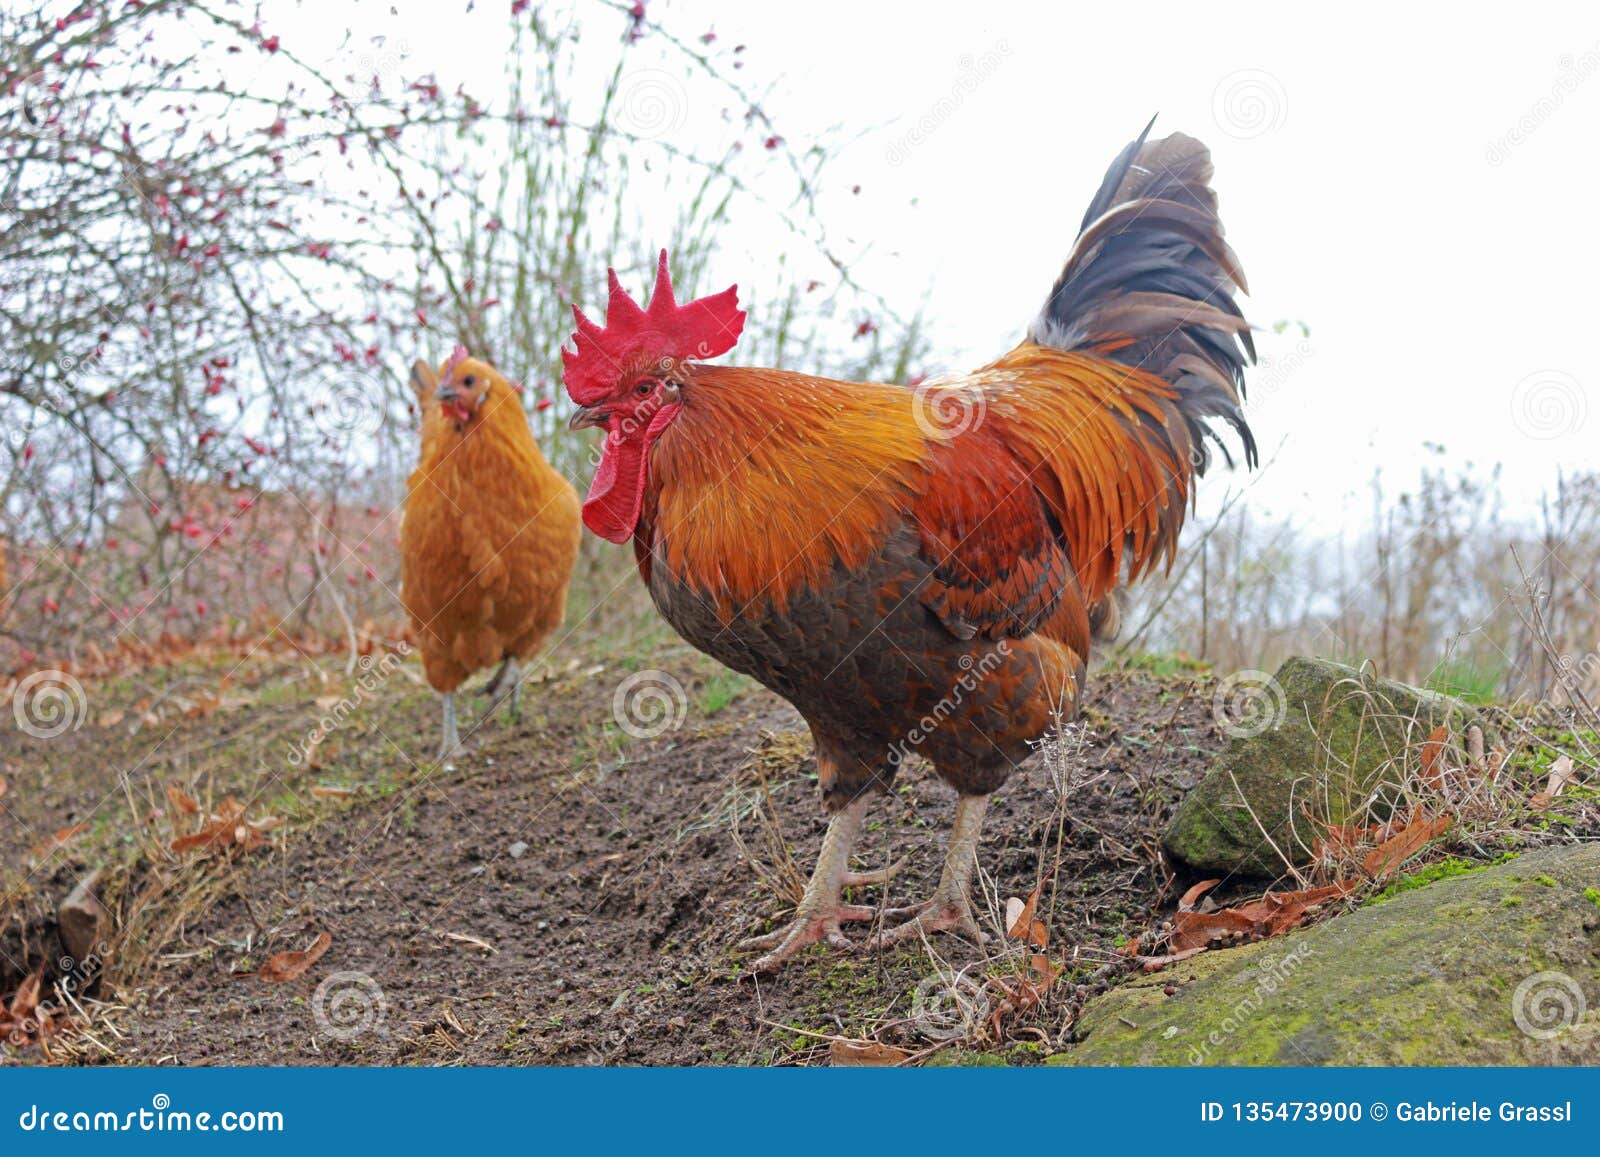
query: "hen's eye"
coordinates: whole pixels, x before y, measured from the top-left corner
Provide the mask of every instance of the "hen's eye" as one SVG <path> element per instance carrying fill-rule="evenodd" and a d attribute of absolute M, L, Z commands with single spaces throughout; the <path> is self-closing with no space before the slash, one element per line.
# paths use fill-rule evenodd
<path fill-rule="evenodd" d="M 635 389 L 636 396 L 644 397 L 650 394 L 654 386 L 653 382 L 649 379 L 639 382 Z"/>
<path fill-rule="evenodd" d="M 469 374 L 463 378 L 463 383 L 466 387 L 471 388 L 475 385 L 475 380 L 474 375 Z"/>

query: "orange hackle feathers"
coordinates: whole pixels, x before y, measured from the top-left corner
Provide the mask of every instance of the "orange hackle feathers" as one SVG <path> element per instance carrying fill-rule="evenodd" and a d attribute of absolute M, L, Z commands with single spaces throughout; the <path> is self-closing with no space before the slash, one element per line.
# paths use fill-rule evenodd
<path fill-rule="evenodd" d="M 818 584 L 836 565 L 857 566 L 877 547 L 898 513 L 908 505 L 927 467 L 927 446 L 913 418 L 911 394 L 902 387 L 832 381 L 779 370 L 695 366 L 689 384 L 696 400 L 660 435 L 651 460 L 653 504 L 645 513 L 670 569 L 727 611 L 766 597 L 781 607 L 798 584 Z"/>

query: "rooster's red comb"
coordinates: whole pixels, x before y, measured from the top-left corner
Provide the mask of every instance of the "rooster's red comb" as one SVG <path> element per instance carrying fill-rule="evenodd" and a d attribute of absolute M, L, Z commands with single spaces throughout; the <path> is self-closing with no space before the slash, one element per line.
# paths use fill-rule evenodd
<path fill-rule="evenodd" d="M 614 270 L 609 271 L 610 292 L 605 326 L 597 325 L 573 306 L 577 329 L 573 335 L 574 350 L 563 350 L 564 380 L 569 396 L 580 405 L 594 404 L 615 391 L 625 377 L 663 359 L 707 359 L 722 354 L 737 344 L 746 316 L 737 306 L 737 287 L 680 306 L 676 303 L 668 267 L 667 251 L 661 251 L 656 282 L 648 307 L 643 309 L 624 291 Z"/>

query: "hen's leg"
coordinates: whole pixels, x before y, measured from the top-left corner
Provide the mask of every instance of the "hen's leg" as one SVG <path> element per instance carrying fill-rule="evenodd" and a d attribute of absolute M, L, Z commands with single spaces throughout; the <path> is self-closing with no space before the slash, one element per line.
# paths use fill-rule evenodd
<path fill-rule="evenodd" d="M 800 949 L 822 940 L 846 951 L 852 947 L 840 929 L 841 922 L 871 920 L 876 911 L 867 906 L 842 904 L 840 890 L 847 882 L 864 883 L 879 873 L 851 873 L 847 871 L 852 845 L 862 824 L 870 796 L 864 792 L 830 819 L 814 871 L 790 925 L 776 932 L 741 942 L 740 949 L 769 950 L 753 964 L 753 971 L 764 973 L 774 972 Z"/>
<path fill-rule="evenodd" d="M 509 716 L 513 722 L 520 721 L 520 704 L 522 688 L 522 671 L 519 663 L 513 658 L 508 657 L 504 673 L 509 689 Z"/>
<path fill-rule="evenodd" d="M 941 876 L 931 900 L 910 908 L 888 910 L 884 915 L 889 918 L 906 918 L 904 923 L 880 933 L 874 940 L 874 946 L 886 946 L 917 939 L 937 931 L 955 931 L 981 942 L 983 937 L 971 910 L 970 888 L 976 861 L 976 850 L 989 800 L 989 796 L 961 796 L 958 801 Z"/>
<path fill-rule="evenodd" d="M 455 697 L 454 693 L 446 693 L 441 696 L 443 708 L 443 736 L 438 761 L 443 762 L 465 753 L 458 734 Z"/>

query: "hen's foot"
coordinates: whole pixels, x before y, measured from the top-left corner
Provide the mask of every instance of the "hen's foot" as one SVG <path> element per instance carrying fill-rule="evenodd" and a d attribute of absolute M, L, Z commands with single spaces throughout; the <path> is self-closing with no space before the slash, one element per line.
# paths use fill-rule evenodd
<path fill-rule="evenodd" d="M 740 950 L 766 952 L 752 964 L 752 972 L 767 974 L 775 972 L 798 952 L 809 945 L 824 941 L 841 951 L 854 951 L 854 946 L 843 933 L 840 926 L 843 922 L 870 921 L 877 913 L 870 907 L 840 903 L 822 911 L 798 914 L 789 925 L 774 932 L 744 940 L 738 946 Z"/>

